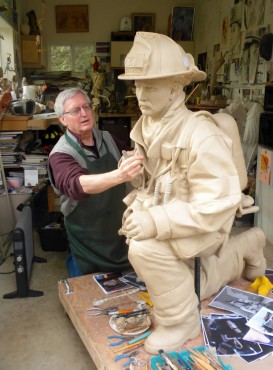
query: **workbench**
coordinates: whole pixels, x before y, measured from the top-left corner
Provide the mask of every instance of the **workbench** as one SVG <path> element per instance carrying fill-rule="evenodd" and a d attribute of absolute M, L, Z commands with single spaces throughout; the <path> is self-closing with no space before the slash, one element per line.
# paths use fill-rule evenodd
<path fill-rule="evenodd" d="M 65 293 L 67 289 L 65 285 L 60 281 L 58 285 L 59 297 L 62 304 L 84 344 L 92 359 L 99 370 L 119 370 L 123 368 L 122 364 L 126 361 L 114 362 L 114 358 L 119 354 L 113 351 L 118 347 L 109 347 L 109 335 L 117 334 L 109 325 L 109 316 L 106 315 L 93 317 L 88 316 L 86 309 L 92 307 L 94 298 L 98 299 L 107 298 L 121 293 L 116 293 L 109 295 L 105 295 L 100 288 L 94 281 L 91 274 L 90 275 L 67 279 L 71 288 L 74 292 L 70 294 Z M 224 364 L 228 364 L 232 366 L 233 370 L 260 370 L 261 365 L 264 370 L 272 370 L 273 366 L 273 356 L 270 355 L 264 359 L 250 364 L 245 362 L 240 358 L 236 356 L 221 357 Z M 126 296 L 106 302 L 100 307 L 106 307 L 116 305 L 121 309 L 126 308 L 135 308 L 135 300 L 140 299 L 136 292 L 131 296 Z M 212 298 L 202 302 L 201 314 L 209 314 L 215 312 L 224 312 L 208 306 Z M 187 347 L 193 348 L 204 344 L 202 333 L 198 337 L 187 342 Z M 241 280 L 230 285 L 234 287 L 244 290 L 251 284 L 245 280 Z M 137 357 L 150 358 L 154 356 L 146 353 L 141 346 Z M 152 325 L 150 329 L 152 330 L 156 325 L 151 314 Z M 177 351 L 179 352 L 186 349 L 182 347 Z"/>

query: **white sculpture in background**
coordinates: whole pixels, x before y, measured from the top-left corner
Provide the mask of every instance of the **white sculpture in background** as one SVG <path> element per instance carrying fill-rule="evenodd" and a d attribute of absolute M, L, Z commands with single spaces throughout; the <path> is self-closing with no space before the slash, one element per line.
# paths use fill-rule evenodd
<path fill-rule="evenodd" d="M 264 274 L 266 265 L 262 250 L 265 245 L 265 236 L 260 228 L 253 228 L 237 236 L 229 237 L 236 213 L 242 214 L 256 211 L 257 207 L 253 206 L 253 198 L 243 197 L 242 190 L 246 185 L 247 177 L 238 129 L 235 120 L 227 114 L 212 115 L 207 112 L 190 112 L 185 105 L 185 95 L 183 88 L 192 81 L 204 80 L 206 75 L 196 67 L 192 56 L 186 53 L 176 42 L 164 35 L 148 32 L 137 32 L 133 46 L 125 60 L 125 73 L 119 76 L 120 79 L 135 80 L 136 94 L 142 115 L 131 131 L 131 138 L 135 143 L 135 150 L 144 156 L 142 173 L 133 182 L 134 189 L 124 200 L 128 208 L 124 214 L 120 233 L 126 236 L 129 247 L 129 259 L 139 277 L 145 282 L 154 306 L 154 315 L 157 325 L 155 331 L 145 340 L 145 350 L 150 353 L 158 353 L 159 348 L 168 351 L 177 350 L 189 339 L 197 336 L 200 331 L 200 322 L 198 309 L 198 299 L 194 289 L 194 257 L 201 256 L 201 299 L 208 298 L 229 282 L 243 276 L 251 281 Z M 241 173 L 239 178 L 237 167 Z"/>

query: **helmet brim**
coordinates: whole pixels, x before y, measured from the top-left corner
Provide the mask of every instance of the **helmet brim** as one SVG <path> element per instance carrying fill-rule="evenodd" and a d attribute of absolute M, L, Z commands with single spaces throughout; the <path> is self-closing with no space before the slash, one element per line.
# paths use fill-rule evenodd
<path fill-rule="evenodd" d="M 178 77 L 180 76 L 181 78 L 185 77 L 186 79 L 190 79 L 191 81 L 196 82 L 205 80 L 207 76 L 205 72 L 198 70 L 199 71 L 194 71 L 188 70 L 190 71 L 184 71 L 182 74 L 181 72 L 173 73 L 162 75 L 151 75 L 151 74 L 144 76 L 146 75 L 140 75 L 134 74 L 124 73 L 118 76 L 118 79 L 123 80 L 142 80 L 157 79 L 161 79 L 171 77 Z"/>

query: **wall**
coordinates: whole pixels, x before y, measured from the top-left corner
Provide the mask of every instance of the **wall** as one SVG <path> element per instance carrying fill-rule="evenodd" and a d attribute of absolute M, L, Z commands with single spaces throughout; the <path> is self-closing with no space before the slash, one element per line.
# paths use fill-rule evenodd
<path fill-rule="evenodd" d="M 224 17 L 231 17 L 231 10 L 234 5 L 235 0 L 195 0 L 196 13 L 195 22 L 195 41 L 196 53 L 206 52 L 204 51 L 213 52 L 213 44 L 221 43 L 222 27 L 222 22 Z M 265 0 L 265 20 L 264 24 L 266 25 L 270 24 L 272 29 L 273 24 L 271 0 Z M 259 0 L 253 0 L 256 5 L 256 10 L 259 6 L 260 2 Z M 230 28 L 228 34 L 228 40 L 230 37 Z M 223 46 L 223 50 L 227 49 Z"/>
<path fill-rule="evenodd" d="M 124 16 L 131 16 L 132 13 L 155 13 L 155 31 L 161 33 L 168 34 L 168 23 L 172 10 L 173 6 L 195 6 L 194 35 L 194 55 L 196 63 L 198 63 L 198 55 L 202 53 L 207 53 L 207 71 L 209 76 L 212 75 L 215 62 L 215 58 L 228 53 L 225 57 L 225 62 L 229 62 L 236 58 L 240 61 L 243 44 L 241 46 L 240 55 L 234 55 L 230 50 L 230 40 L 231 34 L 229 24 L 235 0 L 140 0 L 136 2 L 120 0 L 102 0 L 100 1 L 92 0 L 81 2 L 89 5 L 89 32 L 79 33 L 56 33 L 55 20 L 55 5 L 76 5 L 75 0 L 53 0 L 44 2 L 45 6 L 43 11 L 42 0 L 25 0 L 22 5 L 20 1 L 21 11 L 19 19 L 19 25 L 22 21 L 24 16 L 29 10 L 34 9 L 38 19 L 42 25 L 43 51 L 42 55 L 44 64 L 47 64 L 47 43 L 63 44 L 72 43 L 77 44 L 89 42 L 92 43 L 99 41 L 110 41 L 111 31 L 119 31 L 120 19 Z M 273 27 L 273 20 L 271 6 L 272 0 L 256 0 L 255 4 L 258 9 L 263 2 L 265 2 L 265 27 L 269 24 Z M 225 43 L 223 39 L 222 28 L 224 18 L 228 18 L 228 25 Z M 223 66 L 219 73 L 223 75 L 218 79 L 223 82 L 225 72 Z M 214 48 L 216 44 L 220 45 L 219 53 L 215 56 Z"/>
<path fill-rule="evenodd" d="M 7 73 L 5 73 L 6 61 L 9 54 L 11 55 L 11 63 L 9 67 L 10 69 L 14 69 L 14 60 L 13 39 L 13 30 L 11 26 L 5 20 L 1 18 L 0 21 L 0 36 L 1 34 L 0 41 L 0 65 L 2 68 L 4 73 L 4 77 L 11 79 L 13 75 L 12 71 L 7 71 Z"/>
<path fill-rule="evenodd" d="M 236 53 L 231 51 L 231 32 L 230 23 L 232 16 L 232 10 L 235 0 L 195 0 L 196 12 L 194 41 L 195 39 L 195 50 L 194 57 L 197 62 L 199 53 L 207 53 L 207 71 L 209 76 L 213 73 L 213 69 L 215 64 L 214 46 L 220 43 L 220 52 L 217 57 L 223 56 L 227 52 L 224 59 L 226 64 L 230 63 L 231 67 L 237 71 L 238 76 L 232 77 L 234 80 L 232 83 L 233 89 L 225 92 L 233 94 L 233 98 L 242 92 L 241 85 L 242 83 L 240 75 L 242 73 L 241 64 L 245 39 L 249 31 L 245 27 L 242 23 L 240 30 L 242 37 L 242 41 L 239 47 L 239 52 Z M 273 29 L 273 21 L 271 0 L 254 0 L 256 14 L 261 8 L 263 3 L 265 4 L 264 17 L 262 28 L 266 29 L 266 33 Z M 266 70 L 269 71 L 271 65 L 261 58 L 260 60 L 261 64 L 259 67 L 266 79 Z M 222 34 L 223 21 L 226 17 L 228 20 L 228 27 L 225 42 Z M 223 82 L 225 79 L 225 71 L 223 66 L 219 73 L 223 75 L 217 78 Z M 252 89 L 254 85 L 248 86 L 248 83 L 243 83 L 245 89 Z M 255 81 L 255 84 L 261 85 L 264 81 Z M 257 95 L 259 92 L 259 86 L 255 86 L 258 88 Z M 250 82 L 249 84 L 254 84 Z"/>
<path fill-rule="evenodd" d="M 119 31 L 120 19 L 124 16 L 131 16 L 132 13 L 155 13 L 155 31 L 166 34 L 168 27 L 168 18 L 172 11 L 173 6 L 191 5 L 195 2 L 192 0 L 187 1 L 177 0 L 138 0 L 137 2 L 120 0 L 90 0 L 81 1 L 80 4 L 89 4 L 89 32 L 85 33 L 56 33 L 55 20 L 55 5 L 74 5 L 78 3 L 74 0 L 55 0 L 45 1 L 45 11 L 42 15 L 42 0 L 25 0 L 21 15 L 19 20 L 22 22 L 24 14 L 34 8 L 38 19 L 42 19 L 42 32 L 44 47 L 48 42 L 53 40 L 56 44 L 60 43 L 64 44 L 69 42 L 72 43 L 83 43 L 88 42 L 93 43 L 99 41 L 105 42 L 110 41 L 111 31 Z"/>

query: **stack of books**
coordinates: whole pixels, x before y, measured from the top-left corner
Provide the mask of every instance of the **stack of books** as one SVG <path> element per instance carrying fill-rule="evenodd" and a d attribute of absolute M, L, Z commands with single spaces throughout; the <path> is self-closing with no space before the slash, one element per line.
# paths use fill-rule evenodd
<path fill-rule="evenodd" d="M 21 156 L 20 158 L 20 153 L 17 152 L 17 147 L 20 136 L 22 133 L 22 131 L 4 131 L 0 133 L 0 149 L 2 158 L 3 166 L 6 167 L 16 167 L 20 166 L 20 162 Z"/>

